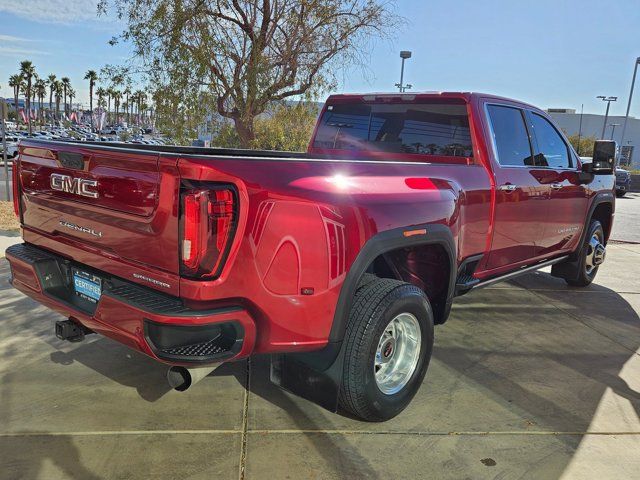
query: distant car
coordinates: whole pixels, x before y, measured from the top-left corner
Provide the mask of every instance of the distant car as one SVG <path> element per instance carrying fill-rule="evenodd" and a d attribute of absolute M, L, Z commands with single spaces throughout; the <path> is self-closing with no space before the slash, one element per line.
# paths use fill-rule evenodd
<path fill-rule="evenodd" d="M 630 189 L 631 180 L 631 176 L 630 172 L 619 167 L 616 167 L 615 173 L 616 177 L 616 195 L 619 197 L 623 197 Z"/>
<path fill-rule="evenodd" d="M 13 158 L 17 155 L 18 151 L 18 137 L 13 137 L 7 136 L 6 142 L 7 154 L 7 158 Z M 3 143 L 0 140 L 0 154 L 2 154 Z"/>

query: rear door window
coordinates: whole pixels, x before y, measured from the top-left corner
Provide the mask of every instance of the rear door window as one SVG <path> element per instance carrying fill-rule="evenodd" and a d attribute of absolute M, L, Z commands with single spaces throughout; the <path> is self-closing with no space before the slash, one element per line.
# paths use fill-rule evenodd
<path fill-rule="evenodd" d="M 438 103 L 434 102 L 417 104 L 343 104 L 329 105 L 320 120 L 313 147 L 318 149 L 343 150 L 381 151 L 395 153 L 465 157 L 473 157 L 472 146 L 466 103 Z"/>
<path fill-rule="evenodd" d="M 491 131 L 496 149 L 497 160 L 501 166 L 534 166 L 534 159 L 524 117 L 524 113 L 521 109 L 500 105 L 488 105 L 487 108 L 489 115 L 491 126 Z"/>

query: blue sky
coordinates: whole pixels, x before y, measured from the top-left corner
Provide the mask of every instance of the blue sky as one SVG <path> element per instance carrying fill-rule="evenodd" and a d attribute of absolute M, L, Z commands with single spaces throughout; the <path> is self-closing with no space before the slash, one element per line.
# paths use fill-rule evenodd
<path fill-rule="evenodd" d="M 402 49 L 413 50 L 413 57 L 407 62 L 405 78 L 417 90 L 451 90 L 480 91 L 518 98 L 544 108 L 553 107 L 579 108 L 584 103 L 585 112 L 602 113 L 605 104 L 594 98 L 598 95 L 613 95 L 621 98 L 611 109 L 611 114 L 624 114 L 634 61 L 640 54 L 640 1 L 538 0 L 529 2 L 508 0 L 463 1 L 445 0 L 397 0 L 397 11 L 409 20 L 392 42 L 378 41 L 371 50 L 369 68 L 348 70 L 340 73 L 338 91 L 390 91 L 399 79 L 400 60 L 397 52 Z M 95 18 L 95 0 L 0 0 L 0 95 L 12 96 L 6 81 L 17 69 L 20 60 L 27 58 L 33 61 L 41 75 L 69 76 L 78 93 L 80 101 L 87 101 L 88 95 L 84 72 L 90 68 L 98 70 L 106 63 L 120 63 L 130 55 L 127 46 L 110 47 L 107 42 L 118 30 L 118 24 L 110 18 Z M 640 117 L 640 87 L 631 114 Z"/>

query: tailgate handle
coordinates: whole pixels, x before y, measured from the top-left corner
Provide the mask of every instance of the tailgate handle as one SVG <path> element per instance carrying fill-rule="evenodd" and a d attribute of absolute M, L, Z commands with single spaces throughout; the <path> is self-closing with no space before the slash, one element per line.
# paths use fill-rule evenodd
<path fill-rule="evenodd" d="M 58 151 L 58 159 L 62 165 L 64 167 L 72 169 L 84 169 L 84 162 L 82 154 L 73 152 Z"/>

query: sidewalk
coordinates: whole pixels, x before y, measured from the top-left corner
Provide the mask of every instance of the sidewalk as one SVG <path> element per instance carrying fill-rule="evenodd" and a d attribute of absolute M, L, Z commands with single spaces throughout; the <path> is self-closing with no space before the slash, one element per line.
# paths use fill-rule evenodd
<path fill-rule="evenodd" d="M 20 232 L 18 230 L 14 231 L 10 231 L 0 230 L 0 258 L 4 258 L 5 254 L 5 250 L 12 245 L 23 242 L 20 236 Z"/>

